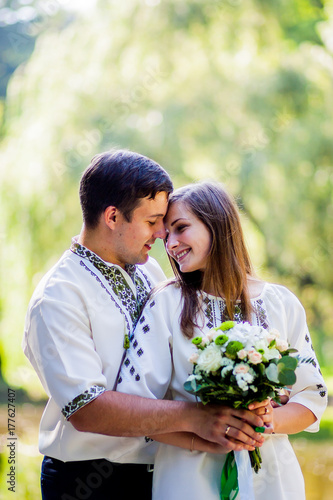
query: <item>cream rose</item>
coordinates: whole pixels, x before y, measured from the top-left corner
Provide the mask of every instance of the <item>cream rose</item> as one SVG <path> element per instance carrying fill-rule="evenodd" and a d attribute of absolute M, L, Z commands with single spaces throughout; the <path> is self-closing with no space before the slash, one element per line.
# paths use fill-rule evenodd
<path fill-rule="evenodd" d="M 254 350 L 250 350 L 248 353 L 248 357 L 250 362 L 253 364 L 259 364 L 262 360 L 262 355 Z"/>
<path fill-rule="evenodd" d="M 281 339 L 277 339 L 276 342 L 276 347 L 278 350 L 278 351 L 282 352 L 288 349 L 288 344 L 285 340 Z"/>
<path fill-rule="evenodd" d="M 268 344 L 269 343 L 273 341 L 273 340 L 277 340 L 280 336 L 280 332 L 276 329 L 271 329 L 268 334 L 267 337 Z"/>
<path fill-rule="evenodd" d="M 239 363 L 241 364 L 236 365 L 233 371 L 236 374 L 244 374 L 249 372 L 249 366 L 243 363 Z"/>
<path fill-rule="evenodd" d="M 193 364 L 195 364 L 197 361 L 199 357 L 199 354 L 197 353 L 192 353 L 190 357 L 189 358 L 189 362 Z"/>
<path fill-rule="evenodd" d="M 201 344 L 199 344 L 203 347 L 204 347 L 210 343 L 210 338 L 209 340 L 208 336 L 204 336 L 202 339 Z"/>
<path fill-rule="evenodd" d="M 237 354 L 238 358 L 242 360 L 243 359 L 247 356 L 248 352 L 244 349 L 241 349 Z"/>
<path fill-rule="evenodd" d="M 215 337 L 216 335 L 217 337 L 217 334 L 215 330 L 212 330 L 208 332 L 206 336 L 207 339 L 211 342 Z"/>

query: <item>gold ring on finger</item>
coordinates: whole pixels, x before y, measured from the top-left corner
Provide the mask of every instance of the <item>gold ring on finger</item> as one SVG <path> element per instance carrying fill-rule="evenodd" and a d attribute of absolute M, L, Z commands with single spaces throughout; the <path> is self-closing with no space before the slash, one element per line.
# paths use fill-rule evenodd
<path fill-rule="evenodd" d="M 225 432 L 225 436 L 226 438 L 229 432 L 231 427 L 228 425 Z"/>

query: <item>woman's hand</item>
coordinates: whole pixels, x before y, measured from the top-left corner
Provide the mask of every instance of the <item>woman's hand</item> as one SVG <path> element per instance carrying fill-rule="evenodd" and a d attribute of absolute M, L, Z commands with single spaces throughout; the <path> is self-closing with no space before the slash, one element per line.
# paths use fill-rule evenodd
<path fill-rule="evenodd" d="M 290 389 L 286 388 L 288 389 L 282 389 L 280 392 L 279 396 L 280 402 L 278 403 L 272 400 L 271 403 L 273 407 L 273 408 L 277 408 L 281 406 L 281 405 L 285 405 L 289 400 L 290 399 L 289 395 Z"/>
<path fill-rule="evenodd" d="M 259 416 L 260 416 L 263 421 L 265 428 L 265 434 L 270 434 L 274 433 L 274 415 L 273 406 L 270 399 L 268 399 L 261 402 L 257 402 L 250 404 L 248 408 L 254 413 Z"/>
<path fill-rule="evenodd" d="M 253 451 L 256 447 L 244 444 L 231 438 L 229 439 L 226 438 L 224 444 L 219 444 L 202 438 L 194 433 L 178 432 L 165 434 L 148 436 L 156 441 L 186 449 L 192 452 L 197 451 L 215 454 L 226 454 L 232 451 L 239 451 L 244 450 Z"/>

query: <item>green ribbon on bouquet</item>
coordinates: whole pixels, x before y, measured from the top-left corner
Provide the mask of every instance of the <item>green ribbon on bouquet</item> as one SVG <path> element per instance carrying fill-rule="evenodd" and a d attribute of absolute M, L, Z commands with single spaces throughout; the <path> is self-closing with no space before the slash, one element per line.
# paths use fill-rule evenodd
<path fill-rule="evenodd" d="M 222 470 L 221 479 L 221 483 L 220 500 L 234 500 L 237 496 L 239 491 L 238 480 L 237 467 L 234 452 L 232 451 L 227 454 L 227 456 Z"/>

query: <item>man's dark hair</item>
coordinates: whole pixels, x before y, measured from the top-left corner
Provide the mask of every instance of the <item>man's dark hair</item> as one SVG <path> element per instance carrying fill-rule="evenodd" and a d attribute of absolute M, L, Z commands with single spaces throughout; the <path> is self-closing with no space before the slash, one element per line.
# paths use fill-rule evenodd
<path fill-rule="evenodd" d="M 80 184 L 80 200 L 84 223 L 90 228 L 94 228 L 98 223 L 100 216 L 108 206 L 115 206 L 124 216 L 130 222 L 133 210 L 137 207 L 141 199 L 147 197 L 153 200 L 158 192 L 172 193 L 173 187 L 172 182 L 166 171 L 157 163 L 145 156 L 126 150 L 115 150 L 102 153 L 94 156 L 90 164 L 83 173 Z"/>

